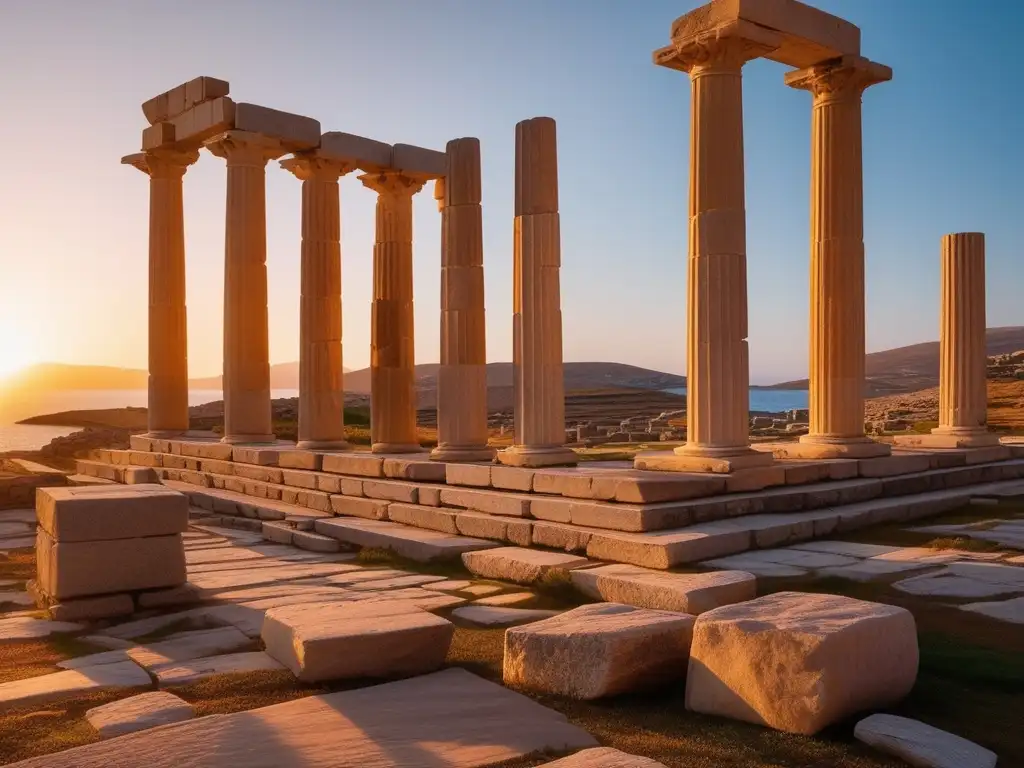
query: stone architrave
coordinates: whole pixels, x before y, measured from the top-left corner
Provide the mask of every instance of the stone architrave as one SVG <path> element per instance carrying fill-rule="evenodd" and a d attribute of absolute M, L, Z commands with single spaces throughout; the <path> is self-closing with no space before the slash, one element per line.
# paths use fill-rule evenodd
<path fill-rule="evenodd" d="M 862 94 L 867 87 L 891 79 L 892 69 L 852 54 L 785 75 L 788 86 L 809 91 L 813 94 L 811 178 L 811 259 L 809 409 L 809 433 L 800 438 L 800 446 L 787 454 L 810 458 L 862 458 L 889 455 L 891 448 L 864 435 L 865 340 L 865 267 L 863 233 Z"/>
<path fill-rule="evenodd" d="M 301 271 L 298 449 L 336 450 L 345 448 L 343 362 L 339 177 L 355 169 L 354 164 L 325 158 L 316 152 L 298 154 L 280 164 L 302 181 L 302 226 Z"/>
<path fill-rule="evenodd" d="M 690 178 L 687 319 L 687 441 L 661 469 L 724 472 L 770 464 L 772 455 L 751 450 L 748 437 L 749 383 L 742 95 L 742 67 L 745 62 L 772 50 L 780 41 L 768 30 L 736 26 L 674 42 L 675 55 L 669 58 L 656 51 L 655 63 L 689 73 L 691 83 Z"/>
<path fill-rule="evenodd" d="M 150 178 L 148 359 L 149 363 L 147 418 L 149 437 L 163 438 L 181 435 L 189 429 L 188 394 L 186 283 L 183 205 L 183 177 L 189 166 L 196 162 L 199 152 L 194 150 L 178 151 L 164 149 L 127 156 L 122 161 L 148 174 Z"/>
<path fill-rule="evenodd" d="M 212 138 L 205 145 L 213 154 L 226 160 L 227 170 L 224 329 L 224 431 L 222 440 L 226 443 L 264 443 L 275 441 L 272 429 L 269 360 L 269 337 L 267 299 L 265 170 L 267 162 L 280 157 L 287 151 L 279 140 L 244 131 L 230 131 Z"/>
<path fill-rule="evenodd" d="M 565 446 L 565 420 L 561 309 L 560 304 L 560 221 L 558 207 L 556 121 L 547 117 L 538 117 L 520 122 L 516 126 L 513 329 L 515 438 L 511 447 L 496 454 L 501 463 L 514 466 L 574 465 L 577 460 L 575 452 Z"/>
<path fill-rule="evenodd" d="M 382 171 L 361 175 L 360 181 L 378 194 L 376 209 L 376 236 L 373 259 L 373 292 L 371 336 L 371 451 L 375 453 L 404 453 L 421 451 L 417 436 L 414 343 L 412 236 L 413 216 L 412 197 L 424 187 L 426 179 L 397 171 Z"/>
<path fill-rule="evenodd" d="M 446 461 L 485 461 L 493 459 L 494 451 L 487 446 L 487 390 L 481 189 L 480 141 L 475 138 L 461 138 L 449 142 L 446 148 L 447 176 L 435 182 L 435 193 L 442 216 L 441 281 L 441 363 L 438 375 L 438 447 L 431 452 L 431 459 Z"/>
<path fill-rule="evenodd" d="M 928 435 L 897 438 L 899 444 L 935 448 L 973 448 L 999 445 L 999 436 L 987 430 L 987 418 L 985 272 L 985 242 L 983 233 L 970 232 L 948 234 L 942 237 L 941 259 L 939 426 Z"/>

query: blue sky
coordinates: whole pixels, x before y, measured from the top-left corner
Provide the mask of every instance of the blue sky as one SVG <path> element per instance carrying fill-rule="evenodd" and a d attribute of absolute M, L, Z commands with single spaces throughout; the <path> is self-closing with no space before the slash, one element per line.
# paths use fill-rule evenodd
<path fill-rule="evenodd" d="M 685 74 L 652 66 L 651 51 L 667 43 L 671 22 L 698 3 L 660 0 L 502 0 L 250 1 L 6 0 L 0 6 L 0 141 L 6 152 L 0 176 L 0 321 L 17 324 L 33 359 L 146 367 L 147 195 L 146 177 L 118 161 L 139 146 L 143 100 L 200 74 L 228 79 L 235 99 L 317 117 L 324 128 L 442 149 L 449 138 L 477 135 L 482 141 L 488 359 L 511 360 L 512 215 L 514 124 L 542 114 L 558 120 L 562 227 L 562 296 L 566 360 L 613 360 L 682 373 L 685 367 L 685 284 L 689 87 Z M 937 338 L 939 238 L 948 231 L 985 231 L 988 240 L 988 325 L 1024 325 L 1020 296 L 1024 239 L 1024 119 L 1016 56 L 1024 10 L 1015 0 L 820 0 L 813 4 L 861 26 L 863 55 L 894 68 L 893 81 L 867 90 L 864 102 L 865 212 L 869 351 Z M 758 60 L 744 67 L 751 381 L 762 383 L 806 376 L 808 293 L 809 94 L 783 86 L 784 65 Z M 190 373 L 200 376 L 219 372 L 223 275 L 224 163 L 206 153 L 185 177 Z M 297 359 L 300 183 L 274 164 L 268 166 L 268 245 L 272 362 Z M 352 176 L 342 179 L 345 365 L 355 369 L 368 364 L 374 195 Z M 415 201 L 417 360 L 438 360 L 439 219 L 429 186 Z"/>

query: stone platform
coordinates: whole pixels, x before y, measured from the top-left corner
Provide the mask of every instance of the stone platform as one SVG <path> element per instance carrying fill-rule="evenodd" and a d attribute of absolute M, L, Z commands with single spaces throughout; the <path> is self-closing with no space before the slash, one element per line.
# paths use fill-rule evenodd
<path fill-rule="evenodd" d="M 725 475 L 676 473 L 636 470 L 627 462 L 598 462 L 574 468 L 530 469 L 487 463 L 460 464 L 431 461 L 426 453 L 385 456 L 353 451 L 327 452 L 296 450 L 292 444 L 238 446 L 197 435 L 180 441 L 132 437 L 132 451 L 95 451 L 92 460 L 79 462 L 78 472 L 105 477 L 118 473 L 126 482 L 158 480 L 189 494 L 193 504 L 225 519 L 218 521 L 300 545 L 329 547 L 332 540 L 363 547 L 385 547 L 417 560 L 457 557 L 466 551 L 507 544 L 558 549 L 616 562 L 661 568 L 819 537 L 887 521 L 915 519 L 951 510 L 1005 482 L 1024 478 L 1024 457 L 974 463 L 992 456 L 964 450 L 896 450 L 888 457 L 811 461 L 778 459 L 770 466 Z M 1007 446 L 1002 452 L 1024 453 L 1021 446 Z"/>

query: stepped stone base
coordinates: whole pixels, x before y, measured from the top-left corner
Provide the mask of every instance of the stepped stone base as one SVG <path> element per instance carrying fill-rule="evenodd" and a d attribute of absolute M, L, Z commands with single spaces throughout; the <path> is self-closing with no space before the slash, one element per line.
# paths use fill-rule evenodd
<path fill-rule="evenodd" d="M 935 432 L 928 434 L 918 435 L 896 436 L 895 441 L 896 445 L 908 447 L 939 449 L 966 449 L 972 453 L 984 451 L 984 461 L 995 461 L 1008 458 L 1010 454 L 1010 447 L 1000 445 L 998 435 L 985 431 L 961 434 L 953 433 L 946 434 Z"/>
<path fill-rule="evenodd" d="M 656 452 L 638 454 L 635 458 L 634 465 L 636 469 L 646 470 L 680 472 L 707 472 L 719 474 L 730 473 L 740 470 L 767 467 L 771 465 L 773 459 L 770 454 L 749 450 L 729 455 L 703 455 L 698 453 Z"/>
<path fill-rule="evenodd" d="M 808 459 L 812 460 L 842 458 L 853 459 L 877 457 L 890 455 L 892 450 L 890 445 L 866 438 L 847 440 L 836 440 L 808 435 L 802 437 L 797 444 L 772 444 L 772 453 L 775 458 Z"/>

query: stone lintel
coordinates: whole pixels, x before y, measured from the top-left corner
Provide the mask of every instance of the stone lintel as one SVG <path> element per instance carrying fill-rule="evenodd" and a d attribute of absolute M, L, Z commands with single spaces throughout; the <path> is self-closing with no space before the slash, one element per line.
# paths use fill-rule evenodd
<path fill-rule="evenodd" d="M 173 128 L 175 144 L 179 147 L 188 148 L 198 148 L 211 136 L 233 129 L 235 125 L 235 116 L 236 104 L 226 96 L 199 104 L 169 120 Z"/>
<path fill-rule="evenodd" d="M 386 143 L 355 135 L 341 132 L 328 132 L 321 135 L 319 154 L 326 159 L 349 163 L 366 172 L 378 172 L 391 168 L 392 146 Z"/>
<path fill-rule="evenodd" d="M 728 23 L 741 21 L 781 35 L 782 42 L 774 51 L 764 54 L 767 58 L 799 68 L 810 66 L 818 62 L 849 54 L 860 55 L 860 31 L 857 26 L 845 20 L 795 0 L 714 0 L 676 19 L 671 28 L 671 39 L 676 44 L 696 38 Z"/>
<path fill-rule="evenodd" d="M 395 144 L 392 149 L 391 168 L 402 171 L 406 175 L 413 175 L 430 179 L 443 178 L 447 172 L 447 157 L 445 152 L 404 144 Z"/>
<path fill-rule="evenodd" d="M 291 151 L 301 151 L 319 147 L 321 134 L 319 121 L 311 118 L 249 103 L 236 103 L 235 108 L 235 122 L 234 126 L 237 130 L 261 134 L 279 140 L 284 147 Z"/>
<path fill-rule="evenodd" d="M 166 121 L 202 103 L 229 95 L 230 86 L 227 81 L 207 76 L 201 76 L 169 90 L 144 102 L 141 108 L 151 126 Z"/>
<path fill-rule="evenodd" d="M 831 72 L 845 71 L 859 75 L 859 81 L 865 88 L 873 84 L 889 81 L 892 77 L 892 68 L 858 55 L 845 55 L 825 61 L 818 62 L 812 66 L 788 72 L 784 76 L 784 82 L 787 86 L 800 89 L 806 89 L 811 81 L 827 75 Z"/>
<path fill-rule="evenodd" d="M 143 130 L 141 146 L 142 150 L 146 151 L 172 145 L 175 140 L 175 127 L 173 123 L 167 122 L 161 122 L 152 125 Z"/>

